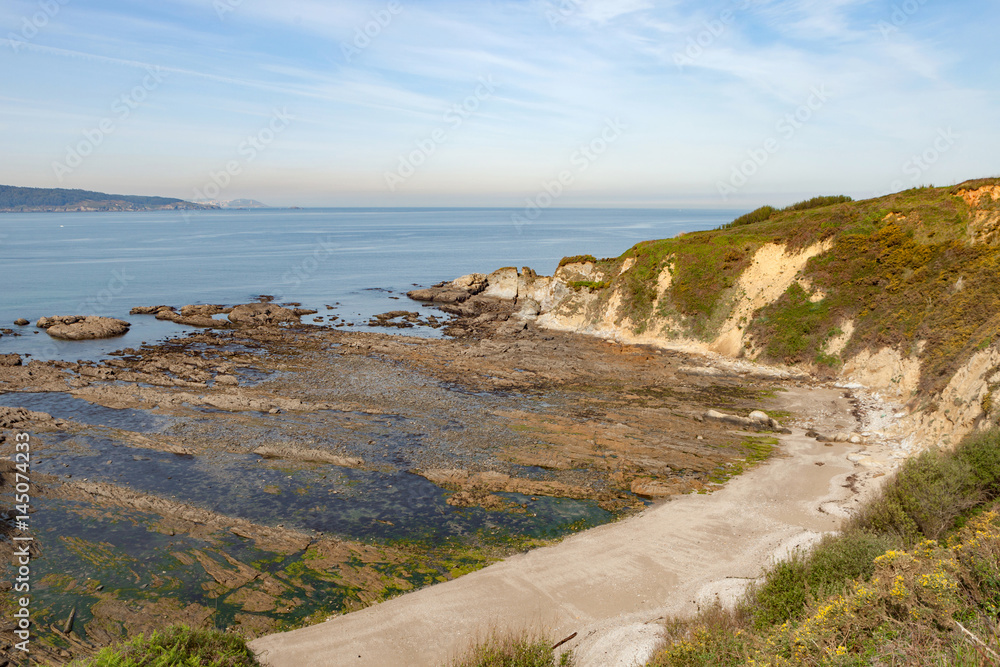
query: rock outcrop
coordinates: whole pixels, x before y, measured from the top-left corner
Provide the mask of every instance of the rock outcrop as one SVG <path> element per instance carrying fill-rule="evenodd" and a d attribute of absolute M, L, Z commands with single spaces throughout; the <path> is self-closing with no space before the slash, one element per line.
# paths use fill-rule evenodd
<path fill-rule="evenodd" d="M 461 303 L 485 290 L 489 283 L 486 275 L 477 273 L 463 276 L 451 281 L 440 283 L 429 288 L 413 290 L 407 293 L 408 297 L 415 300 L 439 303 L 454 304 Z"/>
<path fill-rule="evenodd" d="M 234 307 L 212 304 L 185 305 L 178 311 L 175 307 L 164 305 L 131 308 L 130 314 L 154 315 L 157 319 L 184 325 L 205 328 L 229 328 L 235 326 L 255 327 L 299 323 L 301 315 L 316 314 L 317 310 L 284 307 L 267 301 L 262 302 L 238 305 Z M 229 319 L 225 320 L 214 317 L 225 313 Z"/>
<path fill-rule="evenodd" d="M 253 303 L 235 306 L 228 315 L 229 322 L 243 326 L 276 326 L 283 323 L 299 323 L 300 316 L 294 310 L 270 303 Z"/>
<path fill-rule="evenodd" d="M 54 316 L 40 318 L 36 324 L 38 328 L 44 329 L 51 337 L 66 340 L 82 340 L 112 338 L 123 335 L 130 330 L 130 323 L 119 319 L 96 316 Z"/>

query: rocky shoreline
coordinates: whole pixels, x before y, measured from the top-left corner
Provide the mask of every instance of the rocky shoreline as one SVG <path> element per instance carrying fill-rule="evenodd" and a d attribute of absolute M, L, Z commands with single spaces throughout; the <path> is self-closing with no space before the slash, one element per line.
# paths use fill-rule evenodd
<path fill-rule="evenodd" d="M 375 544 L 309 527 L 309 520 L 285 524 L 244 509 L 219 512 L 208 499 L 248 474 L 256 480 L 247 498 L 300 493 L 316 505 L 307 516 L 324 516 L 324 498 L 351 498 L 350 475 L 390 475 L 389 480 L 423 479 L 442 496 L 442 512 L 473 512 L 495 527 L 544 515 L 549 504 L 564 498 L 613 516 L 634 513 L 654 501 L 717 490 L 732 476 L 782 450 L 776 437 L 813 416 L 787 409 L 786 394 L 814 383 L 802 373 L 726 362 L 672 350 L 625 344 L 538 327 L 534 303 L 511 297 L 504 286 L 473 275 L 410 296 L 442 309 L 451 319 L 400 310 L 374 320 L 439 325 L 449 337 L 438 339 L 395 336 L 300 323 L 310 311 L 262 300 L 253 304 L 137 307 L 131 312 L 199 327 L 200 331 L 155 345 L 125 349 L 100 362 L 24 362 L 19 357 L 0 367 L 0 397 L 82 401 L 66 414 L 0 406 L 1 455 L 11 454 L 14 429 L 31 431 L 45 472 L 36 473 L 38 495 L 46 502 L 72 501 L 70 511 L 102 521 L 134 515 L 147 532 L 185 541 L 172 558 L 197 569 L 194 584 L 228 605 L 227 626 L 253 637 L 286 626 L 282 618 L 306 600 L 323 580 L 349 582 L 351 593 L 334 606 L 312 604 L 318 614 L 349 611 L 449 575 L 447 567 L 414 577 L 433 557 L 385 542 Z M 209 607 L 193 600 L 165 608 L 153 594 L 167 583 L 136 569 L 123 604 L 113 585 L 49 577 L 53 600 L 83 596 L 75 630 L 63 632 L 54 607 L 44 657 L 56 665 L 115 638 L 174 621 L 217 623 Z M 167 496 L 163 486 L 137 477 L 147 456 L 174 456 L 185 465 L 222 467 L 243 462 L 202 494 Z M 297 561 L 284 570 L 264 575 L 230 540 Z M 477 568 L 512 551 L 474 539 Z M 112 426 L 86 422 L 87 410 L 108 410 Z M 114 443 L 106 463 L 87 453 L 104 441 Z M 859 431 L 864 427 L 849 420 L 824 437 Z M 162 420 L 168 427 L 138 428 L 146 420 Z M 67 317 L 64 327 L 88 322 Z"/>

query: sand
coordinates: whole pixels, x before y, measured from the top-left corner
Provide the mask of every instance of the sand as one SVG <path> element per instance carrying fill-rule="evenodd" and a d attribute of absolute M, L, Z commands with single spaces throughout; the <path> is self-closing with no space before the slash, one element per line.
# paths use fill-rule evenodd
<path fill-rule="evenodd" d="M 892 465 L 892 442 L 859 445 L 819 443 L 798 427 L 782 439 L 782 453 L 710 494 L 680 496 L 626 520 L 579 533 L 555 545 L 518 555 L 479 571 L 314 626 L 259 638 L 250 644 L 270 667 L 353 666 L 416 667 L 442 665 L 490 629 L 535 629 L 557 639 L 578 633 L 559 650 L 573 648 L 579 667 L 628 667 L 644 663 L 656 648 L 664 616 L 691 613 L 717 599 L 729 604 L 772 562 L 838 528 L 846 509 Z M 815 387 L 790 391 L 784 400 L 800 414 L 809 414 L 811 424 L 828 431 L 859 428 L 840 389 Z"/>

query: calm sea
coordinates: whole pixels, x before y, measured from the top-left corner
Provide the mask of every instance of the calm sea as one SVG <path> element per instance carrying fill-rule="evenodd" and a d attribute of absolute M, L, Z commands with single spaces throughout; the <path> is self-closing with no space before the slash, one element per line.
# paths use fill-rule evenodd
<path fill-rule="evenodd" d="M 511 216 L 522 211 L 510 209 L 419 209 L 274 209 L 197 212 L 0 214 L 0 325 L 23 334 L 0 336 L 0 353 L 29 354 L 38 359 L 92 359 L 117 349 L 155 341 L 187 329 L 146 316 L 128 316 L 132 306 L 165 304 L 179 306 L 191 303 L 243 304 L 262 294 L 274 295 L 278 302 L 295 301 L 328 315 L 327 305 L 337 306 L 333 313 L 360 326 L 376 313 L 416 307 L 404 297 L 407 290 L 474 272 L 488 272 L 503 266 L 529 266 L 541 274 L 551 274 L 561 257 L 577 254 L 616 257 L 637 242 L 715 227 L 735 217 L 729 210 L 549 209 L 531 224 L 514 224 Z M 127 319 L 134 325 L 127 336 L 107 341 L 57 342 L 35 329 L 33 323 L 44 315 L 99 314 Z M 21 316 L 33 322 L 31 327 L 14 328 L 12 322 Z"/>

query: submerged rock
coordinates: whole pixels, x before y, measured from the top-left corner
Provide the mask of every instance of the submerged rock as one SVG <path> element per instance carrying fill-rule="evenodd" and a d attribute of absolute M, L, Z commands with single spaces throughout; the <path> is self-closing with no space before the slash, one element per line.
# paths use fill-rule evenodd
<path fill-rule="evenodd" d="M 144 306 L 134 307 L 130 310 L 130 314 L 134 315 L 139 314 L 157 314 L 159 311 L 164 310 L 174 311 L 174 307 L 163 305 L 159 305 L 157 306 Z"/>
<path fill-rule="evenodd" d="M 28 320 L 24 318 L 19 318 L 14 321 L 15 326 L 16 325 L 21 326 L 26 326 L 31 323 Z"/>
<path fill-rule="evenodd" d="M 326 463 L 342 467 L 357 468 L 365 465 L 362 458 L 342 456 L 329 451 L 300 448 L 296 446 L 281 444 L 267 445 L 256 448 L 253 453 L 268 459 L 280 459 L 319 463 Z"/>

